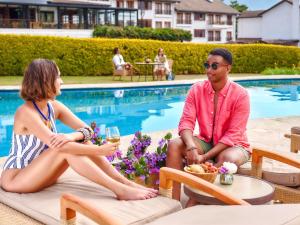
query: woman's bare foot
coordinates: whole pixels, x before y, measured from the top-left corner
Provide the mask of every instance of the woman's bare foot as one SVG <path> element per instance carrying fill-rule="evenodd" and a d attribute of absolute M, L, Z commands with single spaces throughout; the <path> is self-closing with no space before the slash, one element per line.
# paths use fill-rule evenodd
<path fill-rule="evenodd" d="M 152 192 L 157 194 L 158 192 L 158 190 L 152 188 L 148 188 L 142 185 L 136 183 L 132 181 L 128 180 L 127 186 L 128 184 L 128 186 L 140 189 Z"/>
<path fill-rule="evenodd" d="M 116 193 L 118 201 L 119 200 L 143 200 L 153 198 L 157 196 L 157 193 L 156 193 L 146 190 L 143 189 L 126 186 L 124 184 L 123 188 L 119 189 L 118 193 Z"/>

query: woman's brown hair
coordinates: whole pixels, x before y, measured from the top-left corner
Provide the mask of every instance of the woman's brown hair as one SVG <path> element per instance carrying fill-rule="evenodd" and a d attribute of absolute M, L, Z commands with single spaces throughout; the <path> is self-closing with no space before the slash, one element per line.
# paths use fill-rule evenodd
<path fill-rule="evenodd" d="M 57 91 L 55 86 L 55 82 L 59 75 L 59 70 L 55 62 L 51 60 L 43 59 L 34 59 L 28 66 L 25 71 L 21 89 L 20 94 L 23 99 L 29 101 L 38 101 L 46 99 L 53 99 L 57 95 Z"/>

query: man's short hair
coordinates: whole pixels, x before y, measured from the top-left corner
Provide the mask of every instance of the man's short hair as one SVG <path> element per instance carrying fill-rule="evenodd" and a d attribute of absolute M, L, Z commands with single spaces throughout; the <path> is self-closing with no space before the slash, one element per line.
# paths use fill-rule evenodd
<path fill-rule="evenodd" d="M 220 56 L 225 60 L 226 60 L 229 65 L 233 65 L 232 64 L 233 61 L 231 52 L 224 48 L 216 48 L 212 50 L 209 54 L 210 55 Z"/>

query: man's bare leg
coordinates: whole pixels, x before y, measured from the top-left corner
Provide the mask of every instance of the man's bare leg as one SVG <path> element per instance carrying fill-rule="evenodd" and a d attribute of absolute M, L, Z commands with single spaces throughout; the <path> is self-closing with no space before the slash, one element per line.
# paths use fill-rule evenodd
<path fill-rule="evenodd" d="M 216 162 L 215 166 L 218 167 L 222 166 L 223 162 L 230 162 L 234 163 L 238 166 L 239 166 L 243 164 L 248 160 L 243 152 L 235 147 L 229 147 L 221 152 L 216 158 Z"/>
<path fill-rule="evenodd" d="M 183 161 L 185 149 L 185 145 L 181 139 L 182 138 L 178 138 L 174 139 L 169 142 L 167 154 L 166 165 L 168 167 L 180 170 L 184 169 L 183 168 Z M 172 197 L 177 200 L 180 200 L 180 198 L 181 184 L 177 183 L 178 182 L 173 182 L 173 184 Z"/>

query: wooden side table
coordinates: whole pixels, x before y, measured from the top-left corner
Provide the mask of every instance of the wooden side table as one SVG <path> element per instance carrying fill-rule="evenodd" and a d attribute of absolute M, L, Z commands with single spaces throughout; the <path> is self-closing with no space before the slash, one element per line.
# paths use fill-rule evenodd
<path fill-rule="evenodd" d="M 274 191 L 274 187 L 269 183 L 263 180 L 252 177 L 242 175 L 238 175 L 234 174 L 234 180 L 232 185 L 224 185 L 220 184 L 219 179 L 219 174 L 214 183 L 214 185 L 218 186 L 236 197 L 244 200 L 253 205 L 268 204 L 273 199 Z M 188 186 L 184 185 L 184 193 L 190 198 L 189 202 L 196 202 L 200 204 L 213 205 L 224 205 L 224 203 L 205 193 L 192 188 Z"/>

